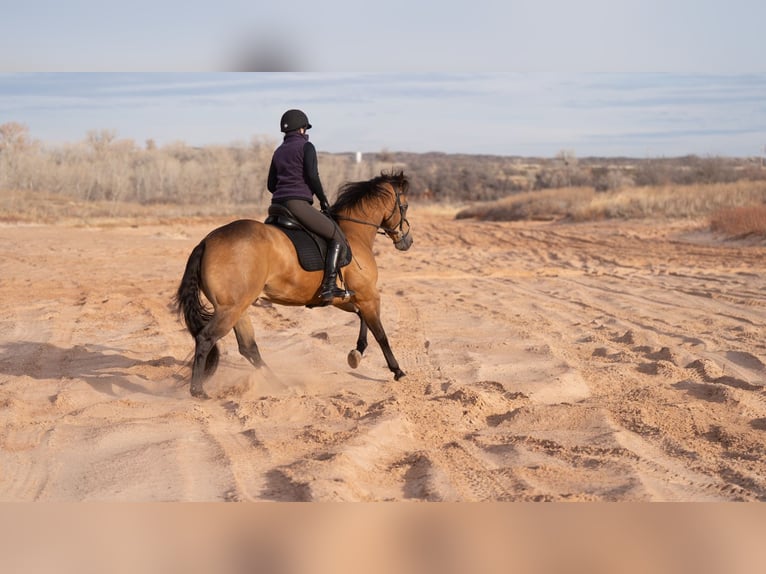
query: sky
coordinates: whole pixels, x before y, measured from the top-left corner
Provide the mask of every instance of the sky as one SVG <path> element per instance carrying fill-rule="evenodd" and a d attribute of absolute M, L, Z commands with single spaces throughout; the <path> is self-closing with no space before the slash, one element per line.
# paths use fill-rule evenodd
<path fill-rule="evenodd" d="M 436 72 L 541 71 L 735 73 L 765 71 L 763 23 L 766 19 L 766 4 L 761 0 L 483 0 L 440 2 L 393 0 L 372 3 L 361 0 L 291 0 L 287 2 L 261 2 L 250 0 L 136 0 L 130 2 L 101 0 L 0 0 L 0 71 L 301 71 Z"/>
<path fill-rule="evenodd" d="M 255 139 L 278 142 L 281 137 L 278 124 L 282 113 L 291 107 L 305 110 L 313 126 L 309 135 L 319 151 L 340 152 L 408 151 L 552 157 L 564 150 L 581 157 L 595 156 L 666 157 L 689 155 L 760 156 L 766 143 L 766 75 L 529 72 L 525 73 L 190 73 L 0 73 L 0 122 L 13 121 L 27 125 L 32 138 L 51 144 L 82 141 L 90 130 L 110 130 L 141 145 L 152 138 L 159 146 L 181 141 L 188 145 L 247 144 Z"/>
<path fill-rule="evenodd" d="M 28 125 L 33 138 L 52 143 L 83 140 L 89 130 L 109 129 L 140 144 L 151 138 L 161 145 L 179 140 L 191 145 L 246 143 L 255 137 L 279 139 L 277 124 L 283 111 L 297 106 L 312 120 L 311 138 L 319 151 L 395 151 L 544 156 L 566 151 L 585 156 L 763 155 L 766 142 L 766 54 L 766 2 L 759 0 L 477 0 L 436 4 L 396 0 L 373 4 L 347 0 L 267 2 L 184 0 L 110 2 L 103 0 L 0 0 L 0 124 L 10 120 Z"/>

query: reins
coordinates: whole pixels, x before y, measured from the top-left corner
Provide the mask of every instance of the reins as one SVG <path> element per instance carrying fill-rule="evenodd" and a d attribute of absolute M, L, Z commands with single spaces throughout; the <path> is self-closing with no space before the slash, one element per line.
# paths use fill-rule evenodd
<path fill-rule="evenodd" d="M 335 220 L 343 220 L 365 225 L 371 226 L 376 228 L 378 234 L 384 235 L 388 235 L 397 231 L 402 232 L 405 224 L 409 227 L 409 223 L 406 217 L 406 210 L 408 206 L 403 206 L 401 203 L 401 192 L 392 185 L 391 186 L 394 191 L 396 202 L 392 209 L 391 213 L 383 220 L 384 222 L 390 219 L 398 209 L 400 213 L 400 220 L 397 228 L 387 227 L 382 224 L 378 224 L 350 217 L 339 215 L 335 215 Z"/>
<path fill-rule="evenodd" d="M 384 235 L 386 234 L 385 227 L 366 221 L 354 218 L 339 215 L 335 215 L 334 218 L 338 220 L 350 221 L 351 222 L 370 226 L 375 227 L 378 233 Z"/>

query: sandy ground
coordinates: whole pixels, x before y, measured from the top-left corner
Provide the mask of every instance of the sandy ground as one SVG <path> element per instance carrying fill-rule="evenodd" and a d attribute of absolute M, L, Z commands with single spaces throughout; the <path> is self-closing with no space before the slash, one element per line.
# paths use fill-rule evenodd
<path fill-rule="evenodd" d="M 386 238 L 377 239 L 384 326 L 407 378 L 394 382 L 374 339 L 357 371 L 345 363 L 357 335 L 357 317 L 340 311 L 256 305 L 250 311 L 261 350 L 273 373 L 256 370 L 238 354 L 233 333 L 222 341 L 221 367 L 206 388 L 215 398 L 201 402 L 188 394 L 192 340 L 169 305 L 192 246 L 222 220 L 173 221 L 160 225 L 125 220 L 93 225 L 1 225 L 0 243 L 0 500 L 7 501 L 403 501 L 766 501 L 766 247 L 762 244 L 719 241 L 694 224 L 604 223 L 593 224 L 487 223 L 452 219 L 452 213 L 411 206 L 414 246 L 408 253 L 397 252 Z"/>

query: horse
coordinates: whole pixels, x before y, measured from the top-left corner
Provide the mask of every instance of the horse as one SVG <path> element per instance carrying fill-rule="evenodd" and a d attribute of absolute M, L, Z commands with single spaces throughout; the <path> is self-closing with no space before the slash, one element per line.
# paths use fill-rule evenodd
<path fill-rule="evenodd" d="M 280 305 L 315 307 L 329 305 L 320 300 L 318 292 L 323 275 L 322 271 L 306 271 L 300 265 L 293 245 L 284 231 L 277 226 L 250 219 L 239 219 L 213 230 L 190 253 L 175 299 L 175 305 L 195 343 L 190 390 L 193 397 L 207 398 L 203 384 L 216 370 L 219 359 L 218 340 L 234 329 L 240 354 L 257 368 L 266 367 L 254 337 L 254 329 L 245 311 L 259 299 Z M 378 233 L 389 237 L 398 251 L 407 251 L 413 243 L 409 221 L 407 220 L 409 179 L 401 172 L 382 173 L 369 181 L 350 182 L 343 185 L 328 213 L 344 233 L 352 255 L 351 261 L 339 274 L 353 295 L 345 299 L 336 298 L 330 304 L 339 309 L 358 314 L 360 325 L 356 346 L 347 356 L 349 367 L 357 368 L 367 345 L 368 327 L 383 352 L 388 367 L 397 381 L 405 376 L 392 351 L 380 317 L 380 295 L 377 287 L 378 271 L 372 245 Z M 212 306 L 212 311 L 201 297 L 202 293 Z"/>

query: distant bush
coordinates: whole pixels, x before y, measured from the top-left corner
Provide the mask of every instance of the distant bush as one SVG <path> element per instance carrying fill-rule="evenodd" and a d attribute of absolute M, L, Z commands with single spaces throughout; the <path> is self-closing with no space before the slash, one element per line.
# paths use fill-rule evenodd
<path fill-rule="evenodd" d="M 534 190 L 590 187 L 599 192 L 624 190 L 634 187 L 651 187 L 701 185 L 742 181 L 766 181 L 766 170 L 757 158 L 734 158 L 687 156 L 676 158 L 577 158 L 572 151 L 564 151 L 551 158 L 525 158 L 514 156 L 495 156 L 428 153 L 424 154 L 397 153 L 387 152 L 386 157 L 406 169 L 412 180 L 412 196 L 435 201 L 493 201 Z"/>

